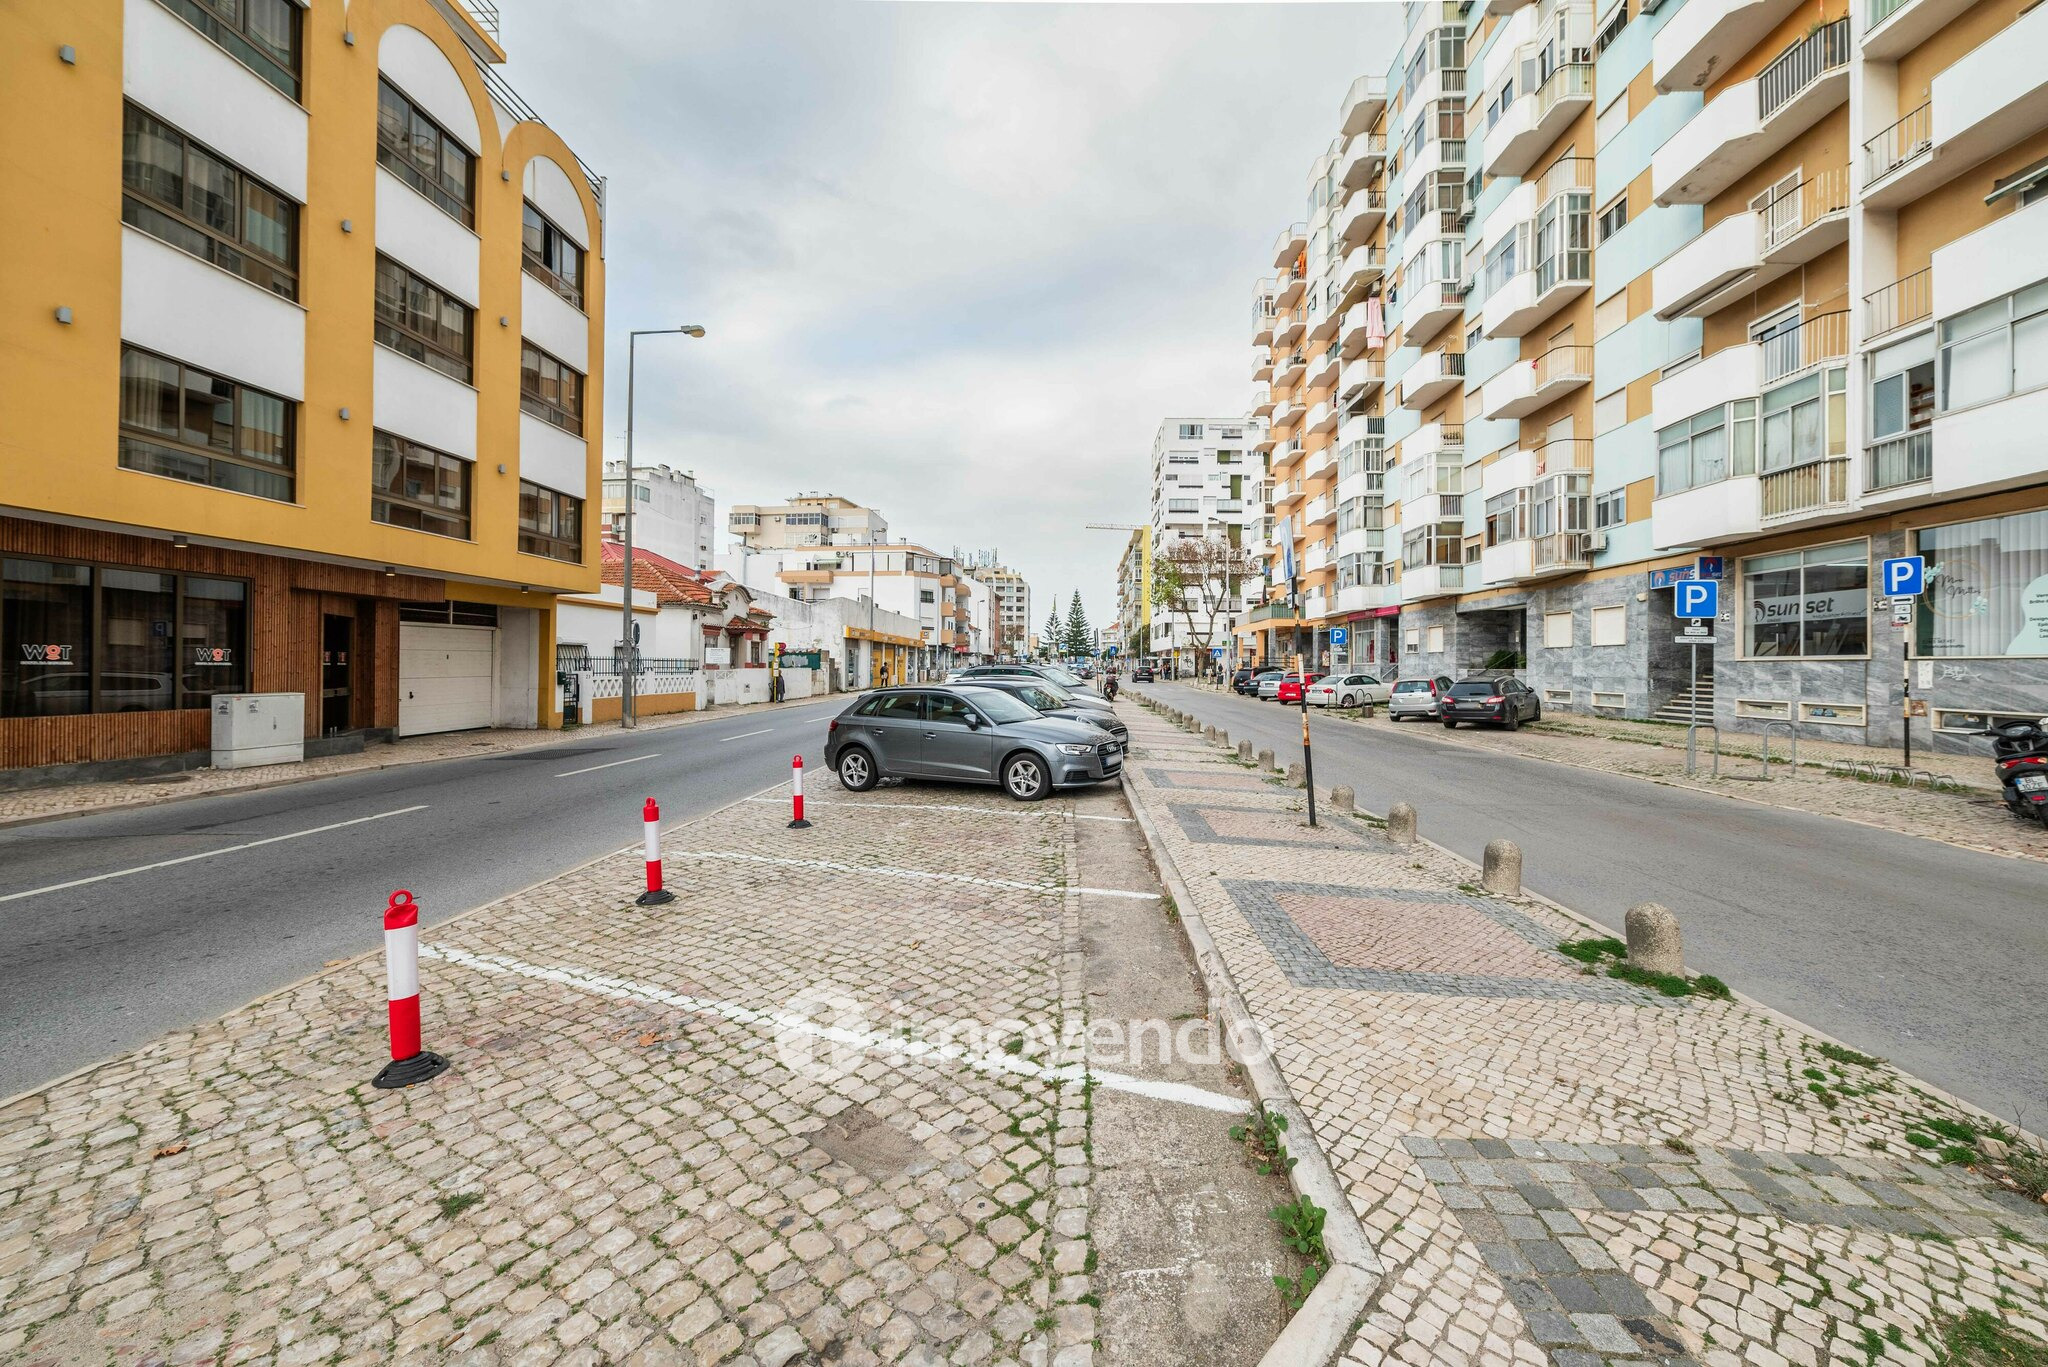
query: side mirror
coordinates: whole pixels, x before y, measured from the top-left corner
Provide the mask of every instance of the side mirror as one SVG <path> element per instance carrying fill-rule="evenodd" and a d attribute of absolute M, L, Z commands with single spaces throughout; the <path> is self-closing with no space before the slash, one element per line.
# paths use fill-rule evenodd
<path fill-rule="evenodd" d="M 970 730 L 976 730 L 980 729 L 982 723 L 979 714 L 970 711 L 966 716 L 966 724 Z"/>

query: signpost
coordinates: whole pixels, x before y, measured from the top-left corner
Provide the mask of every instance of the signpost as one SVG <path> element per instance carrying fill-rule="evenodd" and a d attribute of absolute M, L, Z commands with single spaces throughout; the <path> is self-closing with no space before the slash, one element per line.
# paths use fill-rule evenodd
<path fill-rule="evenodd" d="M 1299 685 L 1305 788 L 1307 799 L 1308 824 L 1313 828 L 1317 825 L 1315 803 L 1315 795 L 1308 705 L 1306 698 L 1308 683 L 1304 666 L 1304 657 L 1297 653 L 1293 658 L 1293 669 Z"/>
<path fill-rule="evenodd" d="M 1690 647 L 1691 683 L 1689 695 L 1691 718 L 1687 750 L 1689 775 L 1693 756 L 1692 734 L 1699 726 L 1698 651 L 1701 644 L 1712 644 L 1714 619 L 1718 618 L 1719 580 L 1710 578 L 1696 578 L 1674 582 L 1674 613 L 1684 624 L 1684 631 L 1677 641 Z"/>
<path fill-rule="evenodd" d="M 1911 721 L 1913 710 L 1910 646 L 1914 599 L 1925 592 L 1925 562 L 1923 556 L 1913 555 L 1889 558 L 1881 562 L 1880 582 L 1883 594 L 1892 600 L 1892 624 L 1901 629 L 1902 697 L 1901 727 L 1903 765 L 1911 769 Z"/>

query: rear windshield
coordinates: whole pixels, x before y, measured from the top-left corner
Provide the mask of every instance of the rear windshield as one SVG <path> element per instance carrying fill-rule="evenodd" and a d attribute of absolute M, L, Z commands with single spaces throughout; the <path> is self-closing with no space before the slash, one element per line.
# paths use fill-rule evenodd
<path fill-rule="evenodd" d="M 1459 698 L 1484 697 L 1492 696 L 1498 691 L 1494 681 L 1465 681 L 1454 684 L 1451 690 L 1451 696 Z"/>
<path fill-rule="evenodd" d="M 1432 685 L 1427 681 L 1416 680 L 1399 682 L 1392 691 L 1399 692 L 1424 692 L 1431 691 Z"/>

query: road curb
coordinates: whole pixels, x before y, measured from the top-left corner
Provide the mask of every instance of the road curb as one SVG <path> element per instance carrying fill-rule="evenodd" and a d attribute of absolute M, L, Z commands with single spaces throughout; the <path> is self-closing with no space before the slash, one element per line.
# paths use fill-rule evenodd
<path fill-rule="evenodd" d="M 1237 1058 L 1262 1106 L 1287 1121 L 1291 1155 L 1299 1160 L 1288 1175 L 1295 1190 L 1324 1209 L 1326 1216 L 1323 1239 L 1331 1267 L 1259 1362 L 1261 1367 L 1320 1367 L 1335 1360 L 1349 1344 L 1354 1324 L 1383 1279 L 1384 1269 L 1315 1135 L 1314 1127 L 1296 1102 L 1282 1074 L 1269 1057 Z M 1200 969 L 1228 1049 L 1240 1027 L 1256 1027 L 1256 1021 L 1245 1004 L 1187 886 L 1150 817 L 1125 775 L 1118 780 L 1164 887 L 1174 899 L 1179 925 Z"/>

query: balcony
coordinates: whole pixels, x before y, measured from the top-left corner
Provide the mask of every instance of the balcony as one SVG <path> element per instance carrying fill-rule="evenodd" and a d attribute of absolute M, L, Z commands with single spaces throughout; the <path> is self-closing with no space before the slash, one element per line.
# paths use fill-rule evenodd
<path fill-rule="evenodd" d="M 1346 253 L 1338 275 L 1342 302 L 1347 305 L 1363 294 L 1369 285 L 1380 278 L 1384 270 L 1384 256 L 1379 248 L 1371 246 L 1358 246 Z"/>
<path fill-rule="evenodd" d="M 1394 590 L 1383 584 L 1353 584 L 1339 588 L 1336 597 L 1336 609 L 1339 614 L 1348 615 L 1375 611 L 1398 600 Z"/>
<path fill-rule="evenodd" d="M 1313 405 L 1309 410 L 1304 428 L 1306 432 L 1314 434 L 1326 433 L 1334 430 L 1338 422 L 1338 412 L 1336 404 L 1328 398 Z"/>
<path fill-rule="evenodd" d="M 1251 411 L 1254 417 L 1263 418 L 1269 417 L 1274 410 L 1275 404 L 1269 386 L 1257 385 L 1254 389 Z"/>
<path fill-rule="evenodd" d="M 1302 479 L 1312 481 L 1327 477 L 1335 473 L 1337 462 L 1337 447 L 1333 444 L 1326 444 L 1315 450 L 1306 452 L 1301 473 Z M 1310 423 L 1314 423 L 1314 415 L 1312 411 Z"/>
<path fill-rule="evenodd" d="M 1427 140 L 1408 160 L 1404 173 L 1404 181 L 1410 186 L 1424 184 L 1440 170 L 1456 170 L 1462 175 L 1467 153 L 1466 142 L 1461 138 L 1433 138 Z"/>
<path fill-rule="evenodd" d="M 1348 196 L 1335 219 L 1337 240 L 1347 248 L 1362 245 L 1385 218 L 1386 210 L 1384 193 L 1376 189 L 1359 189 Z"/>
<path fill-rule="evenodd" d="M 1591 533 L 1587 531 L 1571 531 L 1531 537 L 1531 578 L 1541 578 L 1584 571 L 1591 567 Z"/>
<path fill-rule="evenodd" d="M 1312 589 L 1303 594 L 1303 615 L 1306 620 L 1316 620 L 1328 615 L 1333 611 L 1333 600 L 1328 593 L 1320 589 Z"/>
<path fill-rule="evenodd" d="M 1253 377 L 1255 381 L 1270 381 L 1274 373 L 1274 362 L 1270 347 L 1254 347 L 1253 366 Z"/>
<path fill-rule="evenodd" d="M 1291 270 L 1282 275 L 1277 282 L 1274 300 L 1276 308 L 1281 311 L 1292 309 L 1304 296 L 1306 289 L 1305 275 Z"/>
<path fill-rule="evenodd" d="M 1319 390 L 1334 385 L 1338 374 L 1340 357 L 1336 347 L 1330 347 L 1318 354 L 1307 366 L 1307 388 Z"/>
<path fill-rule="evenodd" d="M 1411 567 L 1404 564 L 1399 585 L 1401 602 L 1414 602 L 1456 595 L 1464 590 L 1466 566 L 1462 564 L 1428 564 Z"/>
<path fill-rule="evenodd" d="M 1590 285 L 1592 252 L 1586 248 L 1559 252 L 1532 269 L 1521 272 L 1511 278 L 1488 298 L 1481 313 L 1484 331 L 1488 338 L 1524 336 L 1534 331 L 1566 303 L 1586 291 Z"/>
<path fill-rule="evenodd" d="M 1764 473 L 1759 478 L 1760 526 L 1766 528 L 1813 514 L 1850 508 L 1849 458 L 1831 457 L 1786 469 Z"/>
<path fill-rule="evenodd" d="M 1386 82 L 1382 76 L 1359 76 L 1348 89 L 1340 107 L 1340 130 L 1343 136 L 1352 137 L 1369 131 L 1378 121 L 1385 108 L 1387 100 Z"/>
<path fill-rule="evenodd" d="M 1281 231 L 1273 246 L 1273 263 L 1276 269 L 1285 269 L 1306 249 L 1307 226 L 1305 222 L 1296 222 Z"/>
<path fill-rule="evenodd" d="M 1847 240 L 1849 185 L 1847 168 L 1837 168 L 1809 178 L 1778 193 L 1763 209 L 1730 215 L 1674 252 L 1653 272 L 1653 303 L 1659 318 L 1707 317 Z"/>
<path fill-rule="evenodd" d="M 1455 492 L 1438 492 L 1432 491 L 1403 499 L 1399 511 L 1399 524 L 1404 538 L 1424 528 L 1452 524 L 1461 529 L 1465 518 L 1466 495 Z M 1462 479 L 1462 466 L 1455 475 L 1444 477 Z"/>
<path fill-rule="evenodd" d="M 1273 505 L 1276 512 L 1284 512 L 1298 505 L 1305 496 L 1305 490 L 1300 481 L 1296 480 L 1276 485 Z"/>
<path fill-rule="evenodd" d="M 1271 421 L 1276 429 L 1290 426 L 1298 422 L 1305 414 L 1307 408 L 1299 396 L 1291 394 L 1277 400 Z"/>
<path fill-rule="evenodd" d="M 1255 313 L 1255 322 L 1253 342 L 1255 346 L 1265 346 L 1271 344 L 1275 321 L 1275 313 L 1272 300 L 1276 282 L 1270 281 L 1261 282 L 1261 293 Z"/>
<path fill-rule="evenodd" d="M 1361 357 L 1343 362 L 1340 369 L 1337 394 L 1340 407 L 1347 408 L 1361 401 L 1382 386 L 1384 378 L 1384 364 L 1379 360 Z"/>
<path fill-rule="evenodd" d="M 1524 90 L 1486 132 L 1484 169 L 1491 175 L 1522 177 L 1593 100 L 1593 69 L 1592 63 L 1568 63 L 1557 68 L 1533 90 Z M 1533 44 L 1519 62 L 1522 70 L 1533 75 L 1537 68 Z"/>
<path fill-rule="evenodd" d="M 1863 486 L 1867 496 L 1925 483 L 1932 479 L 1933 451 L 1931 428 L 1923 427 L 1891 437 L 1875 441 L 1866 446 Z"/>
<path fill-rule="evenodd" d="M 1457 464 L 1463 464 L 1464 435 L 1462 425 L 1435 421 L 1422 424 L 1398 443 L 1398 459 L 1403 466 L 1444 453 L 1453 453 Z"/>
<path fill-rule="evenodd" d="M 1335 170 L 1336 183 L 1347 191 L 1356 192 L 1368 186 L 1384 166 L 1387 155 L 1387 141 L 1382 133 L 1361 133 L 1349 139 L 1340 154 Z"/>
<path fill-rule="evenodd" d="M 1275 319 L 1272 337 L 1272 343 L 1276 352 L 1288 352 L 1303 339 L 1307 323 L 1298 311 Z"/>
<path fill-rule="evenodd" d="M 1534 358 L 1518 361 L 1485 383 L 1480 398 L 1482 416 L 1488 419 L 1520 418 L 1545 407 L 1591 380 L 1592 348 L 1587 346 L 1556 347 Z"/>
<path fill-rule="evenodd" d="M 1769 386 L 1806 370 L 1846 359 L 1848 351 L 1848 311 L 1841 310 L 1807 317 L 1801 323 L 1755 342 L 1760 358 L 1760 387 Z"/>
<path fill-rule="evenodd" d="M 1339 531 L 1336 540 L 1337 554 L 1341 557 L 1368 553 L 1378 559 L 1384 550 L 1384 530 L 1378 526 L 1366 527 L 1356 527 Z M 1375 496 L 1374 513 L 1384 513 Z"/>
<path fill-rule="evenodd" d="M 1328 541 L 1314 543 L 1306 548 L 1302 557 L 1302 574 L 1308 575 L 1332 568 L 1335 562 L 1334 548 Z"/>
<path fill-rule="evenodd" d="M 1338 344 L 1343 357 L 1359 356 L 1366 348 L 1369 335 L 1369 312 L 1367 303 L 1358 303 L 1345 310 L 1341 316 Z"/>
<path fill-rule="evenodd" d="M 1930 266 L 1906 276 L 1864 297 L 1864 337 L 1867 342 L 1926 320 L 1932 316 L 1932 271 Z"/>
<path fill-rule="evenodd" d="M 1308 342 L 1323 342 L 1336 334 L 1341 320 L 1341 310 L 1333 303 L 1322 303 L 1311 294 L 1306 336 Z"/>
<path fill-rule="evenodd" d="M 1336 500 L 1332 494 L 1327 492 L 1307 501 L 1303 511 L 1303 519 L 1308 526 L 1320 526 L 1334 523 L 1336 515 Z"/>
<path fill-rule="evenodd" d="M 1435 280 L 1411 287 L 1402 304 L 1401 321 L 1405 343 L 1419 346 L 1432 338 L 1446 326 L 1461 319 L 1464 313 L 1465 287 L 1461 281 Z"/>
<path fill-rule="evenodd" d="M 1687 0 L 1683 7 L 1668 18 L 1652 40 L 1652 75 L 1657 89 L 1662 92 L 1702 89 L 1765 38 L 1797 8 L 1797 0 Z"/>
<path fill-rule="evenodd" d="M 1272 452 L 1276 444 L 1276 438 L 1270 430 L 1260 431 L 1252 443 L 1251 449 L 1254 453 L 1263 454 Z"/>
<path fill-rule="evenodd" d="M 1849 20 L 1845 18 L 1824 26 L 1794 45 L 1756 77 L 1732 84 L 1668 139 L 1652 158 L 1653 188 L 1658 205 L 1709 202 L 1848 99 L 1850 43 Z"/>
<path fill-rule="evenodd" d="M 1438 350 L 1422 353 L 1403 376 L 1400 383 L 1400 406 L 1419 412 L 1463 383 L 1465 361 L 1463 353 Z"/>
<path fill-rule="evenodd" d="M 1306 354 L 1299 351 L 1290 351 L 1277 361 L 1274 383 L 1277 387 L 1282 388 L 1298 385 L 1306 371 Z"/>
<path fill-rule="evenodd" d="M 2037 56 L 2048 44 L 2048 9 L 2035 5 L 1995 36 L 1932 78 L 1929 101 L 1865 144 L 1864 200 L 1870 207 L 1893 208 L 1919 197 L 1993 156 L 2031 137 L 2048 122 L 2048 67 Z"/>
<path fill-rule="evenodd" d="M 1868 61 L 1892 61 L 1920 45 L 1949 22 L 1967 11 L 1976 0 L 1868 0 L 1867 18 L 1862 36 L 1863 54 Z"/>

